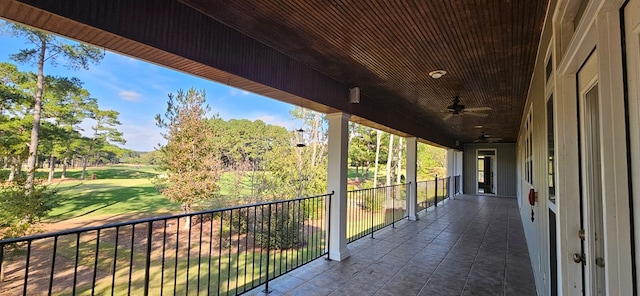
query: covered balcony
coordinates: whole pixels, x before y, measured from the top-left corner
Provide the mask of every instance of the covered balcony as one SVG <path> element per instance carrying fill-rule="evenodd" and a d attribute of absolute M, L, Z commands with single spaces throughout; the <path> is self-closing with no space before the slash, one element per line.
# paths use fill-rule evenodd
<path fill-rule="evenodd" d="M 6 276 L 40 283 L 33 290 L 18 283 L 18 294 L 30 292 L 56 294 L 46 279 L 66 277 L 67 289 L 82 286 L 80 293 L 128 294 L 157 294 L 167 281 L 173 281 L 164 292 L 231 294 L 241 293 L 316 294 L 543 295 L 637 295 L 640 285 L 640 134 L 640 0 L 434 1 L 163 0 L 111 1 L 0 0 L 0 17 L 59 34 L 154 63 L 327 114 L 328 122 L 328 194 L 319 197 L 197 213 L 189 219 L 195 223 L 185 229 L 180 216 L 111 226 L 109 230 L 88 229 L 88 236 L 71 232 L 63 241 L 51 236 L 45 245 L 26 242 L 27 249 L 71 252 L 70 271 L 55 273 L 56 257 L 20 266 L 6 265 Z M 348 123 L 352 121 L 407 138 L 407 194 L 386 193 L 381 207 L 375 194 L 359 202 L 346 186 Z M 448 149 L 448 177 L 462 176 L 437 207 L 422 204 L 415 172 L 415 143 L 425 142 Z M 106 267 L 72 253 L 84 248 L 96 250 L 90 256 L 116 258 Z M 304 236 L 304 240 L 272 240 L 272 234 L 288 232 Z M 249 241 L 258 243 L 258 257 L 243 255 Z M 142 258 L 117 246 L 129 248 L 143 241 Z M 217 247 L 227 260 L 208 255 Z M 246 226 L 256 227 L 249 238 Z M 495 196 L 475 196 L 482 192 Z"/>

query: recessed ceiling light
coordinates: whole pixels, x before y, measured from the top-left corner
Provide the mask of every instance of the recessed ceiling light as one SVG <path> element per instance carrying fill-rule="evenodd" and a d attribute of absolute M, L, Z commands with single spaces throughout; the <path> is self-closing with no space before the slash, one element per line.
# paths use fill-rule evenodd
<path fill-rule="evenodd" d="M 476 125 L 473 127 L 478 128 L 483 128 L 483 126 L 481 125 Z"/>
<path fill-rule="evenodd" d="M 433 79 L 437 79 L 440 78 L 447 73 L 445 70 L 436 70 L 429 73 L 429 74 Z"/>

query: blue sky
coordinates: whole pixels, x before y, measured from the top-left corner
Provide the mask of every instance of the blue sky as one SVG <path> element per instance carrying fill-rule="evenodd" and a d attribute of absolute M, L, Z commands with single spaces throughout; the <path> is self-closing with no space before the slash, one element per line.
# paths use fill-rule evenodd
<path fill-rule="evenodd" d="M 289 129 L 295 128 L 296 122 L 289 113 L 292 105 L 217 83 L 108 51 L 104 59 L 97 65 L 92 65 L 89 70 L 68 70 L 61 63 L 56 67 L 49 64 L 45 66 L 45 74 L 66 77 L 76 77 L 84 82 L 84 87 L 97 99 L 101 109 L 110 109 L 120 112 L 121 129 L 127 142 L 124 147 L 138 151 L 150 151 L 164 140 L 155 124 L 154 115 L 165 113 L 167 94 L 192 87 L 206 90 L 207 102 L 213 113 L 218 113 L 223 119 L 242 118 L 253 120 L 259 119 L 271 124 L 281 125 Z M 23 38 L 17 38 L 3 33 L 0 37 L 0 62 L 16 63 L 10 60 L 10 54 L 16 53 L 21 49 L 29 47 Z M 17 64 L 20 71 L 36 71 L 35 66 L 27 64 Z M 86 121 L 83 125 L 85 132 L 89 130 L 91 122 Z"/>

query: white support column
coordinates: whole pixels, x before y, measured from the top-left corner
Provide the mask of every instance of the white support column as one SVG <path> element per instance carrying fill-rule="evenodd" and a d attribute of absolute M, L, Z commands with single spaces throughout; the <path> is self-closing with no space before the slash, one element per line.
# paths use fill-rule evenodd
<path fill-rule="evenodd" d="M 455 189 L 462 194 L 463 190 L 462 191 L 463 185 L 463 152 L 459 151 L 455 151 L 455 161 L 456 159 L 455 170 L 456 174 L 454 175 L 458 175 L 460 176 L 458 184 L 458 188 Z"/>
<path fill-rule="evenodd" d="M 419 218 L 416 212 L 417 210 L 417 143 L 418 141 L 416 137 L 410 137 L 406 139 L 406 181 L 409 185 L 407 187 L 407 200 L 406 198 L 407 206 L 406 206 L 409 219 L 413 221 L 418 220 Z"/>
<path fill-rule="evenodd" d="M 327 114 L 328 122 L 328 175 L 327 182 L 328 192 L 335 192 L 331 198 L 330 209 L 330 214 L 328 222 L 330 228 L 329 243 L 329 259 L 339 261 L 341 261 L 351 256 L 347 247 L 346 228 L 347 187 L 348 169 L 348 123 L 350 118 L 350 114 L 340 113 Z"/>
<path fill-rule="evenodd" d="M 456 151 L 453 149 L 447 149 L 446 151 L 447 163 L 447 177 L 449 177 L 450 183 L 449 181 L 449 186 L 447 189 L 450 194 L 451 199 L 455 196 L 455 180 L 454 180 L 456 173 Z"/>

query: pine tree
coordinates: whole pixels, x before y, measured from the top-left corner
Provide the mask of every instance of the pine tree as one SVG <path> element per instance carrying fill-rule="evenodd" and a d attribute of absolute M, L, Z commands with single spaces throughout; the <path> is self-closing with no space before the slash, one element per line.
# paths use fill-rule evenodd
<path fill-rule="evenodd" d="M 165 159 L 161 167 L 167 171 L 166 187 L 161 188 L 162 194 L 174 202 L 180 202 L 185 213 L 191 212 L 193 204 L 199 201 L 214 198 L 219 190 L 218 181 L 222 173 L 222 166 L 213 142 L 214 130 L 207 124 L 206 114 L 209 109 L 205 104 L 206 98 L 204 90 L 199 92 L 192 88 L 185 93 L 180 89 L 176 95 L 169 94 L 166 112 L 164 116 L 156 115 L 156 125 L 167 130 L 163 135 L 167 140 L 167 144 L 159 148 Z M 187 221 L 185 227 L 189 227 L 190 221 Z"/>

